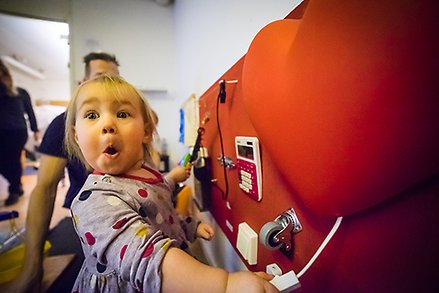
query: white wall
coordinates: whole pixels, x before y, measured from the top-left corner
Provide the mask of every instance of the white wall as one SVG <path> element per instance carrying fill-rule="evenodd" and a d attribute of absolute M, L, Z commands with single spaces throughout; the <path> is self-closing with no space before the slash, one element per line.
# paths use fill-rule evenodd
<path fill-rule="evenodd" d="M 239 1 L 227 0 L 220 1 L 212 0 L 197 1 L 192 0 L 176 1 L 174 12 L 176 30 L 178 86 L 183 96 L 188 96 L 194 92 L 199 96 L 225 72 L 245 54 L 254 36 L 266 25 L 275 20 L 282 19 L 299 4 L 302 0 L 278 0 L 274 1 L 264 0 L 243 0 Z"/>
<path fill-rule="evenodd" d="M 127 80 L 139 88 L 144 89 L 152 107 L 156 110 L 159 116 L 158 132 L 169 144 L 172 164 L 176 164 L 182 154 L 181 150 L 182 146 L 178 142 L 178 134 L 179 122 L 178 111 L 179 99 L 175 91 L 175 43 L 172 6 L 161 6 L 151 1 L 133 0 L 129 1 L 109 0 L 80 0 L 72 1 L 71 30 L 72 67 L 75 84 L 83 78 L 83 68 L 82 57 L 91 51 L 103 51 L 115 54 L 120 63 L 120 73 Z"/>
<path fill-rule="evenodd" d="M 16 86 L 22 87 L 28 91 L 31 97 L 33 103 L 35 106 L 36 101 L 42 102 L 46 100 L 62 100 L 68 101 L 70 97 L 70 86 L 67 78 L 57 79 L 48 79 L 40 80 L 32 78 L 25 74 L 23 74 L 19 71 L 11 67 L 11 74 L 13 75 L 13 79 Z"/>
<path fill-rule="evenodd" d="M 102 51 L 114 53 L 120 62 L 120 72 L 128 81 L 141 88 L 150 89 L 169 89 L 173 87 L 172 73 L 173 39 L 173 22 L 172 9 L 168 7 L 162 7 L 150 1 L 133 0 L 129 1 L 111 0 L 81 0 L 72 2 L 71 30 L 72 58 L 75 70 L 74 77 L 77 82 L 83 78 L 83 68 L 82 57 L 91 51 Z"/>

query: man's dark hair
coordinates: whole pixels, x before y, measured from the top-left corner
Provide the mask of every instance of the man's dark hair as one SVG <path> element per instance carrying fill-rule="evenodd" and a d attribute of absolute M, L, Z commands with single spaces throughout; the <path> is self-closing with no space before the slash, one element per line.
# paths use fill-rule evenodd
<path fill-rule="evenodd" d="M 115 55 L 110 54 L 101 52 L 92 52 L 84 56 L 83 60 L 85 64 L 85 76 L 89 76 L 90 74 L 90 62 L 94 60 L 101 60 L 114 63 L 115 64 L 118 66 L 119 66 L 119 64 L 115 56 Z"/>

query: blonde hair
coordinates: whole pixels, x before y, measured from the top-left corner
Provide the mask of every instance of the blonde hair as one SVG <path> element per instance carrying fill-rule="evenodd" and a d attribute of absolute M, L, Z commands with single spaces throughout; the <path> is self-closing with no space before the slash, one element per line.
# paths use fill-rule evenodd
<path fill-rule="evenodd" d="M 139 100 L 141 109 L 140 109 L 144 122 L 146 134 L 152 138 L 156 134 L 156 125 L 153 111 L 146 99 L 141 92 L 132 85 L 119 76 L 113 75 L 105 74 L 89 80 L 79 85 L 68 105 L 65 118 L 66 119 L 65 128 L 65 147 L 70 158 L 78 158 L 88 170 L 93 170 L 85 159 L 79 146 L 75 138 L 75 130 L 77 106 L 77 100 L 80 92 L 87 85 L 96 83 L 102 85 L 105 91 L 111 94 L 114 99 L 118 101 L 124 96 L 128 95 L 137 96 Z M 151 163 L 151 155 L 153 151 L 152 139 L 148 144 L 144 144 L 145 162 Z"/>

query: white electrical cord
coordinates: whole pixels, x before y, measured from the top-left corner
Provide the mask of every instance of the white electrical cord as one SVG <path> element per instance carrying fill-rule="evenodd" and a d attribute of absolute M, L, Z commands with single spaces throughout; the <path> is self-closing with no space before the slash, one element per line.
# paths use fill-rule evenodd
<path fill-rule="evenodd" d="M 323 250 L 336 232 L 340 225 L 342 221 L 343 217 L 338 217 L 335 222 L 333 227 L 324 240 L 318 249 L 310 260 L 304 268 L 297 274 L 297 278 L 299 278 L 305 273 L 318 257 Z"/>

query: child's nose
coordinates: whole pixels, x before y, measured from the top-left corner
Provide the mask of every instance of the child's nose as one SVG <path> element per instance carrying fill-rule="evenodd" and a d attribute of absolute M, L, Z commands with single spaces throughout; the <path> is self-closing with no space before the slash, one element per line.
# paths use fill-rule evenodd
<path fill-rule="evenodd" d="M 117 131 L 115 131 L 115 127 L 110 125 L 106 126 L 103 129 L 103 134 L 113 134 Z"/>
<path fill-rule="evenodd" d="M 102 133 L 105 134 L 112 134 L 116 133 L 116 126 L 112 118 L 107 116 L 103 122 Z"/>

